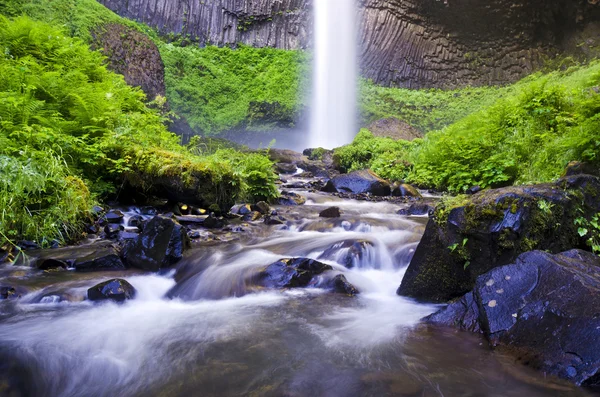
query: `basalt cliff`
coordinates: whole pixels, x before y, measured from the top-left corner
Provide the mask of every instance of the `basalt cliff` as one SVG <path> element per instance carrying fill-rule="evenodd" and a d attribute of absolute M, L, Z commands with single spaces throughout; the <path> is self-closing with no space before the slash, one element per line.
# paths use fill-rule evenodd
<path fill-rule="evenodd" d="M 363 75 L 382 85 L 412 88 L 440 87 L 447 88 L 469 85 L 503 84 L 515 81 L 539 68 L 548 60 L 564 56 L 580 58 L 597 56 L 600 42 L 600 5 L 595 0 L 359 0 L 359 41 L 361 48 L 361 67 Z M 99 0 L 105 5 L 120 15 L 146 23 L 164 33 L 178 34 L 196 45 L 233 45 L 241 43 L 253 46 L 269 46 L 287 49 L 299 49 L 309 47 L 311 42 L 311 0 Z"/>

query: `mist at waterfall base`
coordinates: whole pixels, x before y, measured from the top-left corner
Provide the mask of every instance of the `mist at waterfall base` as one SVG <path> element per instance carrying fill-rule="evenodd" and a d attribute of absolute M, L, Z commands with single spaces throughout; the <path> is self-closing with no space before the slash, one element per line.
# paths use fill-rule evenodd
<path fill-rule="evenodd" d="M 70 272 L 46 273 L 27 268 L 0 266 L 0 279 L 28 284 L 30 292 L 16 302 L 0 302 L 0 386 L 8 384 L 25 396 L 261 396 L 456 396 L 460 395 L 545 396 L 586 396 L 586 391 L 563 385 L 555 386 L 543 376 L 491 352 L 480 336 L 420 325 L 420 319 L 438 308 L 397 296 L 395 292 L 424 230 L 426 218 L 410 218 L 396 214 L 398 204 L 361 202 L 302 191 L 308 203 L 300 207 L 275 207 L 290 223 L 273 227 L 258 223 L 247 227 L 237 240 L 216 244 L 209 242 L 189 251 L 173 270 L 163 274 L 146 274 L 136 271 L 88 273 Z M 261 269 L 283 257 L 310 257 L 330 264 L 334 269 L 315 278 L 312 288 L 280 290 L 261 289 L 253 282 Z M 139 291 L 135 299 L 122 304 L 83 301 L 87 288 L 114 276 L 125 278 Z M 362 292 L 353 298 L 317 288 L 340 272 Z M 318 218 L 318 212 L 332 205 L 342 208 L 343 216 L 335 219 Z M 347 242 L 360 242 L 364 248 L 361 255 L 352 252 Z"/>
<path fill-rule="evenodd" d="M 313 2 L 314 33 L 313 78 L 310 129 L 308 147 L 320 147 L 331 149 L 350 143 L 356 133 L 357 124 L 356 120 L 357 48 L 356 22 L 357 6 L 354 0 L 317 0 Z"/>

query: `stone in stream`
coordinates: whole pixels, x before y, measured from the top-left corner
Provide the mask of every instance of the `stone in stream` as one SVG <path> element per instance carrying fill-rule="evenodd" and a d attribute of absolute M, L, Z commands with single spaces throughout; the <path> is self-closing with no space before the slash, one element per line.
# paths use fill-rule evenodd
<path fill-rule="evenodd" d="M 255 221 L 261 218 L 262 216 L 262 214 L 258 211 L 251 211 L 251 212 L 245 215 L 244 215 L 242 219 L 245 221 Z"/>
<path fill-rule="evenodd" d="M 41 270 L 63 269 L 67 269 L 69 266 L 67 262 L 63 260 L 51 258 L 47 258 L 42 260 L 37 263 L 37 268 Z"/>
<path fill-rule="evenodd" d="M 332 218 L 337 218 L 341 216 L 340 210 L 339 207 L 330 207 L 324 210 L 319 213 L 319 217 Z"/>
<path fill-rule="evenodd" d="M 322 190 L 326 192 L 334 193 L 338 192 L 343 193 L 355 193 L 353 194 L 369 193 L 376 196 L 389 196 L 391 192 L 391 187 L 389 183 L 375 174 L 372 170 L 362 170 L 360 171 L 356 171 L 346 174 L 339 175 L 329 180 Z"/>
<path fill-rule="evenodd" d="M 282 191 L 280 197 L 276 200 L 279 205 L 287 206 L 291 206 L 302 205 L 306 202 L 306 198 L 294 192 Z"/>
<path fill-rule="evenodd" d="M 334 292 L 339 293 L 345 294 L 349 296 L 354 296 L 360 293 L 355 286 L 348 282 L 345 276 L 341 274 L 338 274 L 332 279 L 328 283 L 328 287 L 332 289 Z"/>
<path fill-rule="evenodd" d="M 397 211 L 397 214 L 401 215 L 410 216 L 418 216 L 427 215 L 434 212 L 434 207 L 427 204 L 421 203 L 412 203 L 408 208 L 404 208 Z"/>
<path fill-rule="evenodd" d="M 309 285 L 315 276 L 320 274 L 328 270 L 334 270 L 331 266 L 312 259 L 304 258 L 285 258 L 269 265 L 262 270 L 259 275 L 260 282 L 264 287 L 273 288 L 288 288 L 305 287 Z"/>
<path fill-rule="evenodd" d="M 140 215 L 133 215 L 128 219 L 127 226 L 132 227 L 138 227 L 138 228 L 142 225 L 143 221 L 143 217 Z"/>
<path fill-rule="evenodd" d="M 403 183 L 395 186 L 391 192 L 392 196 L 399 197 L 406 197 L 418 199 L 421 199 L 422 197 L 421 193 L 413 186 L 408 184 Z"/>
<path fill-rule="evenodd" d="M 398 290 L 398 294 L 427 301 L 444 302 L 463 295 L 472 289 L 478 276 L 496 267 L 512 263 L 520 253 L 536 249 L 547 250 L 554 253 L 585 245 L 584 241 L 578 234 L 575 220 L 583 214 L 594 214 L 600 211 L 600 178 L 588 175 L 579 175 L 563 178 L 554 183 L 524 186 L 518 186 L 486 190 L 450 204 L 447 209 L 443 204 L 437 207 L 429 222 Z"/>
<path fill-rule="evenodd" d="M 13 299 L 20 297 L 15 288 L 11 286 L 0 286 L 0 300 Z"/>
<path fill-rule="evenodd" d="M 184 227 L 172 219 L 162 216 L 156 216 L 147 223 L 144 230 L 136 241 L 127 251 L 125 257 L 126 262 L 131 266 L 150 271 L 156 271 L 171 266 L 182 258 L 184 250 L 188 247 L 189 241 Z"/>
<path fill-rule="evenodd" d="M 106 235 L 106 237 L 110 239 L 113 238 L 117 237 L 119 233 L 122 229 L 122 225 L 114 223 L 110 223 L 104 227 L 104 231 Z"/>
<path fill-rule="evenodd" d="M 276 171 L 281 174 L 294 174 L 297 170 L 297 169 L 296 165 L 287 163 L 278 163 L 274 165 Z"/>
<path fill-rule="evenodd" d="M 108 248 L 94 252 L 87 256 L 77 258 L 74 263 L 75 271 L 95 271 L 118 270 L 125 270 L 125 266 L 121 260 L 117 252 L 114 248 Z"/>
<path fill-rule="evenodd" d="M 124 219 L 124 215 L 121 211 L 117 210 L 111 210 L 104 215 L 106 216 L 104 216 L 108 223 L 118 224 L 122 223 L 123 219 Z"/>
<path fill-rule="evenodd" d="M 264 201 L 260 201 L 251 206 L 253 211 L 257 211 L 264 215 L 270 214 L 271 210 L 269 204 Z"/>
<path fill-rule="evenodd" d="M 596 386 L 600 385 L 600 314 L 600 258 L 589 252 L 578 250 L 572 250 L 554 255 L 541 251 L 532 251 L 520 255 L 513 264 L 495 268 L 477 278 L 474 290 L 440 311 L 426 318 L 429 323 L 449 325 L 476 332 L 483 332 L 491 344 L 516 357 L 519 361 L 542 371 L 568 380 L 578 385 Z"/>
<path fill-rule="evenodd" d="M 137 293 L 135 289 L 128 281 L 121 279 L 112 279 L 96 285 L 87 291 L 87 296 L 89 300 L 93 301 L 110 300 L 118 302 L 122 302 L 128 299 L 133 299 Z"/>

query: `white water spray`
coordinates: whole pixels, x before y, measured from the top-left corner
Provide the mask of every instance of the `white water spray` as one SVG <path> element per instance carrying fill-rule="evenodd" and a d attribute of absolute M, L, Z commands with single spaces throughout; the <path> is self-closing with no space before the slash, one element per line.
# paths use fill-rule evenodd
<path fill-rule="evenodd" d="M 351 142 L 356 132 L 356 83 L 357 71 L 356 48 L 356 8 L 354 0 L 315 0 L 313 4 L 314 14 L 314 52 L 313 75 L 313 91 L 309 140 L 309 147 L 322 147 L 331 149 Z"/>

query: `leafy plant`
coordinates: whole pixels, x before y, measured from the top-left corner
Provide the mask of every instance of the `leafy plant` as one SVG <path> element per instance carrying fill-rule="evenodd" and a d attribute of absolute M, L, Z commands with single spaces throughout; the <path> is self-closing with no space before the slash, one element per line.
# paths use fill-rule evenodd
<path fill-rule="evenodd" d="M 574 220 L 574 224 L 578 227 L 577 231 L 580 237 L 584 238 L 586 244 L 595 254 L 600 255 L 600 213 L 595 213 L 589 220 L 584 217 L 579 217 Z"/>

